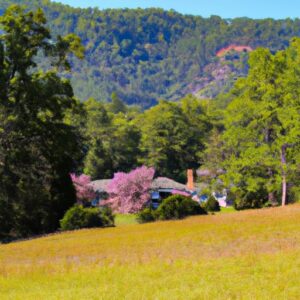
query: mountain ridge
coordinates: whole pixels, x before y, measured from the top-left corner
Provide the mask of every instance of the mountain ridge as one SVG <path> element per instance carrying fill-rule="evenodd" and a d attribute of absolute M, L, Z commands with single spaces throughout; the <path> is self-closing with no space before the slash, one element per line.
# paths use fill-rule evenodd
<path fill-rule="evenodd" d="M 8 5 L 13 3 L 27 5 L 29 9 L 42 8 L 45 12 L 51 32 L 55 35 L 59 34 L 64 35 L 71 32 L 79 35 L 86 49 L 86 58 L 82 61 L 72 59 L 73 72 L 70 76 L 76 97 L 83 101 L 91 97 L 101 101 L 109 101 L 112 92 L 116 92 L 127 104 L 138 104 L 145 108 L 153 105 L 160 99 L 175 101 L 189 93 L 193 93 L 201 97 L 213 98 L 229 88 L 234 80 L 218 82 L 212 72 L 222 72 L 224 65 L 232 65 L 229 77 L 234 78 L 247 75 L 247 54 L 242 58 L 238 58 L 230 52 L 223 61 L 216 56 L 219 50 L 232 44 L 243 45 L 254 49 L 261 46 L 270 48 L 273 52 L 283 49 L 288 46 L 290 38 L 294 36 L 300 36 L 300 19 L 275 20 L 271 19 L 255 20 L 249 18 L 225 19 L 215 16 L 208 18 L 203 18 L 199 16 L 183 15 L 172 10 L 168 11 L 156 8 L 142 9 L 118 9 L 78 8 L 47 0 L 16 0 L 12 1 L 0 0 L 0 12 L 2 13 Z"/>

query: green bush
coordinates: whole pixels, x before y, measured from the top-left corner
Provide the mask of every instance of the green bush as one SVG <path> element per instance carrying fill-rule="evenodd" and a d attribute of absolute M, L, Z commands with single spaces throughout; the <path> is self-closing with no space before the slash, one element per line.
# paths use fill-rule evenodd
<path fill-rule="evenodd" d="M 111 227 L 115 226 L 115 215 L 113 213 L 111 208 L 107 206 L 104 206 L 100 208 L 100 214 L 102 221 L 103 227 Z"/>
<path fill-rule="evenodd" d="M 150 208 L 145 208 L 145 209 L 138 213 L 137 218 L 138 223 L 146 223 L 155 221 L 156 217 L 156 212 Z"/>
<path fill-rule="evenodd" d="M 300 187 L 298 186 L 292 186 L 290 190 L 290 192 L 288 196 L 289 196 L 288 198 L 288 202 L 291 203 L 295 203 L 300 201 Z"/>
<path fill-rule="evenodd" d="M 207 214 L 205 210 L 195 201 L 188 197 L 187 197 L 180 195 L 174 195 L 165 199 L 155 212 L 156 218 L 162 220 L 177 219 L 181 219 L 187 216 L 196 215 Z"/>
<path fill-rule="evenodd" d="M 236 210 L 251 209 L 262 208 L 267 203 L 268 199 L 268 194 L 266 190 L 262 188 L 261 188 L 256 191 L 249 191 L 240 189 L 231 194 L 234 195 L 234 207 Z"/>
<path fill-rule="evenodd" d="M 60 222 L 61 228 L 63 230 L 74 230 L 84 228 L 105 227 L 114 226 L 114 216 L 110 208 L 105 207 L 101 208 L 85 208 L 82 206 L 76 205 L 69 209 L 65 214 L 63 218 Z"/>
<path fill-rule="evenodd" d="M 204 205 L 204 209 L 208 212 L 216 212 L 220 211 L 220 207 L 219 203 L 215 198 L 215 197 L 211 195 L 207 200 Z"/>

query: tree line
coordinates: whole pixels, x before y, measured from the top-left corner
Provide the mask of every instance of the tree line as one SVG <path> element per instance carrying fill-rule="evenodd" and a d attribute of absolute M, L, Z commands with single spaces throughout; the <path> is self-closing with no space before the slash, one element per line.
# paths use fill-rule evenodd
<path fill-rule="evenodd" d="M 142 112 L 136 107 L 128 107 L 113 93 L 111 104 L 103 104 L 92 99 L 82 103 L 75 99 L 70 81 L 59 76 L 60 72 L 69 72 L 71 65 L 69 57 L 74 55 L 82 60 L 84 51 L 79 37 L 72 34 L 64 36 L 53 36 L 45 25 L 46 19 L 42 10 L 26 11 L 19 6 L 14 5 L 9 7 L 0 19 L 0 24 L 2 32 L 0 42 L 0 82 L 1 86 L 0 105 L 0 239 L 23 237 L 55 231 L 66 210 L 76 202 L 76 194 L 69 174 L 83 171 L 95 178 L 109 178 L 117 171 L 127 171 L 143 162 L 154 166 L 159 174 L 169 175 L 178 179 L 182 178 L 182 170 L 197 161 L 196 157 L 203 146 L 202 131 L 208 124 L 205 115 L 194 115 L 191 119 L 188 115 L 202 110 L 200 101 L 194 98 L 188 98 L 181 103 L 171 103 L 163 101 L 157 106 L 148 111 Z M 44 71 L 36 58 L 42 56 L 49 67 Z"/>
<path fill-rule="evenodd" d="M 125 105 L 117 95 L 113 92 L 111 102 L 106 104 L 98 102 L 94 99 L 90 99 L 80 105 L 83 111 L 79 120 L 74 119 L 74 125 L 81 131 L 85 141 L 86 156 L 83 161 L 82 171 L 94 179 L 111 179 L 116 171 L 128 172 L 134 168 L 143 164 L 155 168 L 157 176 L 166 176 L 185 183 L 186 179 L 186 172 L 187 168 L 197 169 L 200 165 L 200 157 L 212 125 L 206 111 L 206 103 L 190 95 L 178 102 L 160 101 L 157 105 L 146 111 L 141 111 L 138 107 Z"/>
<path fill-rule="evenodd" d="M 300 197 L 300 98 L 300 71 L 299 67 L 300 57 L 300 38 L 293 38 L 288 48 L 273 54 L 269 49 L 261 48 L 251 53 L 249 61 L 249 73 L 247 77 L 238 80 L 229 94 L 224 97 L 230 102 L 222 114 L 222 127 L 215 126 L 204 153 L 204 163 L 208 168 L 212 169 L 213 185 L 230 189 L 237 209 L 261 207 L 265 205 L 276 205 L 280 202 L 283 206 L 289 201 L 298 201 Z M 224 174 L 218 174 L 218 167 L 224 170 Z"/>

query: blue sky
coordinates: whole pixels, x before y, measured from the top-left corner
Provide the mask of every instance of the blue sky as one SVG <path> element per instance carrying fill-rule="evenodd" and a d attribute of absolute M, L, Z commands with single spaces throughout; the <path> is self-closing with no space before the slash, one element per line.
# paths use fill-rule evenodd
<path fill-rule="evenodd" d="M 300 17 L 300 0 L 58 0 L 57 2 L 68 4 L 77 7 L 88 7 L 111 8 L 133 8 L 140 7 L 144 8 L 149 7 L 160 7 L 166 9 L 174 9 L 179 12 L 187 14 L 201 15 L 202 16 L 207 17 L 211 15 L 219 15 L 225 18 L 241 17 L 262 18 L 271 17 L 276 19 L 289 17 L 291 18 Z"/>

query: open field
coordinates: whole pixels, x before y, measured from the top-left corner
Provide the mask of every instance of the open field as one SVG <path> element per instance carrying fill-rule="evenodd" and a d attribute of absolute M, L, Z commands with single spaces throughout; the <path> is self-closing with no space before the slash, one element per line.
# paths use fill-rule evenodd
<path fill-rule="evenodd" d="M 137 216 L 133 214 L 117 214 L 115 218 L 115 225 L 118 226 L 127 225 L 136 224 L 138 223 L 136 217 L 137 219 Z M 235 212 L 235 209 L 232 207 L 222 207 L 220 212 L 215 213 L 215 214 L 230 213 Z"/>
<path fill-rule="evenodd" d="M 115 225 L 118 226 L 133 224 L 137 224 L 138 223 L 136 219 L 136 215 L 134 214 L 117 214 L 115 217 Z"/>
<path fill-rule="evenodd" d="M 0 299 L 107 299 L 111 300 L 128 299 L 276 299 L 300 299 L 300 205 L 294 205 L 289 207 L 195 217 L 180 221 L 172 221 L 141 225 L 124 225 L 116 228 L 89 230 L 59 234 L 33 240 L 0 246 Z"/>
<path fill-rule="evenodd" d="M 221 209 L 220 213 L 229 213 L 236 212 L 236 211 L 233 206 L 228 206 L 230 207 L 221 207 Z"/>

